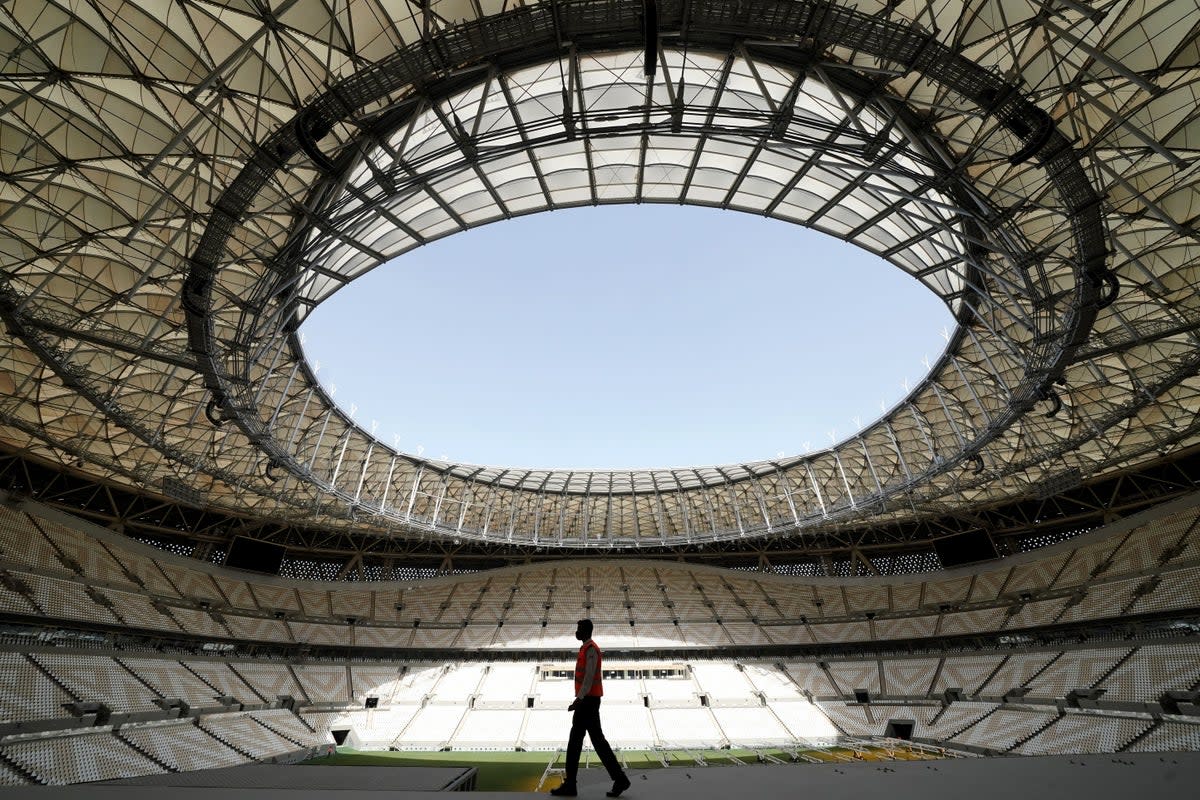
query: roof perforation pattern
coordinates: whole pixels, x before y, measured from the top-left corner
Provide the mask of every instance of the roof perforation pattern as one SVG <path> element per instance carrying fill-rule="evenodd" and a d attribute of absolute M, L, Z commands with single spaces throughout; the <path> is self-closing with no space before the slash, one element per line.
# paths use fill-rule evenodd
<path fill-rule="evenodd" d="M 720 51 L 721 36 L 753 26 L 720 1 L 693 3 L 696 43 L 684 59 L 668 36 L 648 111 L 637 53 L 589 49 L 582 34 L 567 73 L 578 82 L 572 112 L 582 147 L 550 140 L 564 124 L 560 75 L 550 50 L 537 65 L 504 64 L 505 47 L 546 34 L 540 8 L 483 21 L 461 0 L 432 3 L 450 58 L 471 57 L 459 22 L 486 39 L 484 69 L 429 91 L 418 112 L 406 74 L 447 78 L 419 41 L 420 19 L 390 17 L 376 0 L 349 0 L 332 13 L 316 4 L 283 4 L 269 21 L 236 4 L 171 0 L 155 18 L 114 2 L 53 2 L 0 8 L 0 23 L 20 44 L 0 67 L 0 249 L 7 262 L 0 311 L 8 323 L 0 363 L 6 442 L 46 460 L 83 462 L 100 477 L 150 487 L 177 475 L 221 507 L 279 519 L 318 517 L 326 524 L 503 540 L 631 546 L 899 519 L 1018 496 L 1061 471 L 1096 476 L 1171 452 L 1194 442 L 1196 155 L 1196 12 L 1185 4 L 1113 2 L 1094 20 L 1071 9 L 979 2 L 907 3 L 840 40 L 828 35 L 859 12 L 809 3 L 756 2 L 747 7 L 765 26 L 825 36 L 813 73 L 801 82 L 779 48 Z M 1005 301 L 975 306 L 951 360 L 933 366 L 927 396 L 912 398 L 878 428 L 824 453 L 714 469 L 597 473 L 438 464 L 373 446 L 311 386 L 286 384 L 301 359 L 284 336 L 230 357 L 231 396 L 252 376 L 268 422 L 247 423 L 253 405 L 226 396 L 246 427 L 208 430 L 202 415 L 214 388 L 197 382 L 185 338 L 203 334 L 180 308 L 181 276 L 220 239 L 227 253 L 210 318 L 212 340 L 227 348 L 264 327 L 256 315 L 307 307 L 378 258 L 495 217 L 600 201 L 680 199 L 801 219 L 885 253 L 956 304 L 980 295 Z M 1096 246 L 1106 249 L 1121 292 L 1056 363 L 1052 323 L 1069 317 L 1078 293 L 1069 276 Z M 305 105 L 330 125 L 312 144 L 343 169 L 361 157 L 358 123 L 341 120 L 349 106 L 377 127 L 361 193 L 307 197 L 322 175 L 293 130 Z M 1043 109 L 1073 148 L 1041 162 L 1007 163 L 1026 140 L 1003 115 L 1042 124 L 1030 108 Z M 609 25 L 617 49 L 622 24 L 637 15 L 616 0 L 565 3 L 567 24 Z M 1023 376 L 1048 357 L 1064 409 L 1051 419 Z M 279 252 L 310 247 L 293 306 L 280 302 Z M 1031 105 L 980 101 L 995 75 L 1017 75 Z M 303 239 L 305 207 L 338 222 L 346 237 Z M 803 95 L 783 140 L 764 135 L 797 82 Z M 262 445 L 271 436 L 295 452 L 283 479 L 267 480 L 263 465 L 285 453 Z M 671 132 L 669 83 L 687 74 L 679 135 Z M 984 444 L 978 433 L 1003 418 L 1006 404 L 1024 411 Z M 1024 278 L 1003 266 L 1016 250 L 1037 254 Z M 968 178 L 954 194 L 936 175 L 947 165 Z M 749 485 L 750 476 L 779 476 L 785 492 Z M 972 218 L 1000 226 L 1000 237 L 961 227 Z M 655 126 L 641 136 L 607 128 L 646 121 Z M 371 226 L 383 205 L 394 221 L 389 232 Z M 585 499 L 568 513 L 556 494 L 576 492 Z M 981 457 L 983 472 L 961 469 L 964 453 Z M 406 118 L 414 132 L 388 141 L 388 132 Z M 396 190 L 381 191 L 375 172 L 391 174 Z M 1072 199 L 1088 183 L 1101 203 Z M 871 57 L 871 46 L 887 46 L 889 59 Z"/>

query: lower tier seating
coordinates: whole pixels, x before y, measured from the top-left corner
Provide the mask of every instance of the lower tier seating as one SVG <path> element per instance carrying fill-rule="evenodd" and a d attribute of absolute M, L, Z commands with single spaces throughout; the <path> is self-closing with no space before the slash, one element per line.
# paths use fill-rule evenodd
<path fill-rule="evenodd" d="M 183 771 L 231 766 L 247 762 L 248 758 L 224 744 L 196 725 L 194 720 L 189 719 L 160 724 L 123 727 L 116 735 L 172 770 Z"/>
<path fill-rule="evenodd" d="M 0 652 L 3 680 L 0 705 L 0 786 L 25 782 L 70 783 L 168 770 L 186 770 L 279 758 L 345 738 L 365 749 L 555 750 L 566 743 L 573 686 L 570 661 L 513 663 L 434 661 L 371 662 L 232 659 L 146 651 L 103 652 L 37 647 L 28 652 Z M 1192 691 L 1200 678 L 1194 642 L 1149 641 L 1139 644 L 921 657 L 772 662 L 767 660 L 607 661 L 602 717 L 610 742 L 623 749 L 655 747 L 802 746 L 843 737 L 884 737 L 900 722 L 912 722 L 912 737 L 956 748 L 1017 754 L 1092 753 L 1200 748 L 1200 718 L 1170 715 L 1159 701 L 1166 691 Z M 1073 707 L 1063 696 L 1077 689 L 1106 689 L 1095 709 Z M 180 710 L 162 708 L 178 697 L 200 718 L 169 718 Z M 279 695 L 287 694 L 296 709 L 266 707 Z M 227 695 L 246 705 L 223 710 L 219 698 Z M 945 689 L 962 689 L 963 697 L 946 705 Z M 868 702 L 853 697 L 857 689 L 866 689 Z M 101 704 L 86 711 L 75 704 Z"/>
<path fill-rule="evenodd" d="M 3 744 L 0 748 L 0 755 L 22 768 L 45 784 L 58 785 L 105 780 L 165 772 L 164 767 L 137 751 L 125 742 L 105 731 L 32 739 Z"/>
<path fill-rule="evenodd" d="M 296 743 L 275 732 L 255 719 L 248 713 L 230 713 L 205 716 L 200 719 L 201 727 L 225 744 L 256 759 L 267 759 L 291 753 L 301 749 Z"/>

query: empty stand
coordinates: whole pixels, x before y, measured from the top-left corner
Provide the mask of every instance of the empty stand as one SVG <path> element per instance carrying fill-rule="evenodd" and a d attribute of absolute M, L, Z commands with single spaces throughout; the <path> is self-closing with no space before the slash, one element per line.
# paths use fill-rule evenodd
<path fill-rule="evenodd" d="M 78 700 L 104 703 L 112 710 L 118 712 L 133 712 L 155 710 L 159 708 L 153 701 L 161 696 L 109 656 L 73 655 L 53 653 L 34 653 L 31 657 L 66 687 Z"/>
<path fill-rule="evenodd" d="M 368 746 L 385 749 L 394 744 L 421 707 L 414 705 L 395 704 L 383 709 L 330 712 L 312 712 L 303 714 L 303 718 L 315 731 L 322 741 L 328 741 L 325 737 L 333 730 L 353 730 L 358 738 Z"/>
<path fill-rule="evenodd" d="M 58 785 L 105 780 L 165 772 L 165 768 L 106 731 L 88 731 L 49 738 L 13 742 L 0 745 L 0 754 L 47 784 Z"/>
<path fill-rule="evenodd" d="M 73 580 L 57 579 L 26 573 L 12 573 L 31 589 L 31 598 L 44 615 L 59 619 L 79 619 L 111 625 L 118 625 L 122 622 L 106 607 L 98 604 L 85 590 L 83 585 Z"/>
<path fill-rule="evenodd" d="M 451 745 L 457 749 L 512 749 L 518 740 L 526 713 L 524 709 L 474 709 L 468 713 L 451 741 Z"/>
<path fill-rule="evenodd" d="M 236 637 L 251 640 L 281 642 L 290 642 L 294 640 L 291 631 L 288 626 L 283 620 L 270 617 L 254 617 L 232 614 L 224 614 L 225 623 L 231 634 Z"/>
<path fill-rule="evenodd" d="M 71 702 L 75 699 L 33 662 L 24 655 L 10 652 L 0 652 L 0 675 L 4 676 L 0 684 L 0 722 L 10 722 L 67 716 L 67 712 L 63 709 L 62 704 Z"/>
<path fill-rule="evenodd" d="M 700 707 L 699 688 L 693 680 L 674 678 L 645 678 L 643 682 L 648 695 L 651 707 Z M 573 688 L 567 681 L 568 698 Z"/>
<path fill-rule="evenodd" d="M 119 737 L 140 751 L 172 770 L 182 771 L 232 766 L 246 762 L 248 758 L 227 746 L 197 726 L 195 720 L 188 719 L 133 726 L 123 726 L 118 732 Z"/>
<path fill-rule="evenodd" d="M 1017 747 L 1015 751 L 1028 755 L 1070 753 L 1111 753 L 1119 751 L 1153 724 L 1149 719 L 1138 719 L 1088 714 L 1068 714 Z"/>
<path fill-rule="evenodd" d="M 348 625 L 336 623 L 291 622 L 289 624 L 293 637 L 297 643 L 303 644 L 349 646 L 351 642 L 351 629 Z"/>
<path fill-rule="evenodd" d="M 478 688 L 477 707 L 494 707 L 511 706 L 524 708 L 526 697 L 532 694 L 537 672 L 535 665 L 529 664 L 510 664 L 501 662 L 490 665 Z"/>
<path fill-rule="evenodd" d="M 655 728 L 663 745 L 670 746 L 704 747 L 709 748 L 722 746 L 728 743 L 709 708 L 657 708 L 651 707 L 651 714 Z"/>
<path fill-rule="evenodd" d="M 188 633 L 204 636 L 323 646 L 454 648 L 525 646 L 573 648 L 572 622 L 585 614 L 604 621 L 597 638 L 610 647 L 654 648 L 670 644 L 715 647 L 908 639 L 1037 626 L 1196 606 L 1200 601 L 1200 567 L 1194 566 L 1195 532 L 1184 538 L 1195 512 L 1190 509 L 1136 526 L 1127 534 L 1055 549 L 1012 567 L 988 567 L 974 576 L 898 575 L 886 585 L 847 581 L 840 585 L 806 585 L 804 580 L 679 566 L 531 565 L 495 578 L 469 576 L 410 585 L 313 584 L 248 574 L 235 578 L 215 567 L 106 534 L 78 529 L 7 509 L 0 523 L 0 562 L 28 593 L 0 587 L 0 610 Z"/>
<path fill-rule="evenodd" d="M 1163 721 L 1144 736 L 1127 748 L 1131 752 L 1186 751 L 1193 751 L 1200 750 L 1200 724 L 1169 721 Z"/>
<path fill-rule="evenodd" d="M 302 749 L 298 744 L 274 731 L 256 720 L 248 713 L 226 713 L 205 716 L 200 718 L 199 723 L 202 728 L 228 746 L 253 758 L 261 760 L 292 753 Z"/>
<path fill-rule="evenodd" d="M 1097 685 L 1107 691 L 1103 699 L 1131 701 L 1156 702 L 1168 690 L 1186 691 L 1200 682 L 1200 644 L 1182 643 L 1171 645 L 1143 645 Z"/>
<path fill-rule="evenodd" d="M 312 747 L 323 743 L 325 739 L 300 718 L 290 711 L 285 709 L 271 709 L 249 712 L 249 717 L 300 747 Z"/>
<path fill-rule="evenodd" d="M 949 739 L 964 730 L 995 710 L 996 706 L 992 703 L 972 702 L 955 702 L 939 712 L 935 711 L 916 735 L 938 740 Z"/>
<path fill-rule="evenodd" d="M 485 665 L 476 663 L 469 663 L 448 667 L 439 681 L 431 696 L 432 702 L 449 704 L 462 703 L 475 694 L 484 674 Z"/>
<path fill-rule="evenodd" d="M 467 709 L 461 705 L 436 705 L 432 704 L 420 708 L 395 742 L 396 746 L 408 749 L 439 749 L 450 741 L 462 721 Z"/>
<path fill-rule="evenodd" d="M 123 656 L 117 660 L 127 669 L 153 688 L 160 695 L 165 698 L 178 698 L 194 706 L 213 705 L 219 693 L 176 660 L 141 658 Z"/>
<path fill-rule="evenodd" d="M 177 621 L 179 627 L 191 634 L 216 639 L 229 639 L 232 635 L 228 628 L 220 623 L 208 612 L 204 610 L 177 605 L 167 606 L 168 613 Z"/>
<path fill-rule="evenodd" d="M 692 676 L 697 685 L 698 691 L 707 697 L 711 705 L 734 703 L 743 704 L 749 700 L 757 704 L 755 689 L 738 664 L 713 662 L 694 662 L 692 666 Z"/>
<path fill-rule="evenodd" d="M 1083 651 L 1077 650 L 1066 650 L 1041 672 L 1027 682 L 1031 696 L 1058 698 L 1064 697 L 1072 690 L 1090 688 L 1132 651 L 1128 648 L 1103 648 Z"/>
<path fill-rule="evenodd" d="M 575 697 L 573 681 L 569 679 L 553 679 L 549 680 L 539 680 L 535 687 L 537 707 L 566 708 Z M 689 680 L 687 687 L 692 686 Z M 647 686 L 651 683 L 647 680 Z"/>
<path fill-rule="evenodd" d="M 302 700 L 307 700 L 307 696 L 295 678 L 293 672 L 286 663 L 276 664 L 257 662 L 238 662 L 230 664 L 231 669 L 252 687 L 256 694 L 269 703 L 282 696 L 288 696 Z"/>
<path fill-rule="evenodd" d="M 329 741 L 330 731 L 354 730 L 356 741 L 367 747 L 552 750 L 565 744 L 573 681 L 543 676 L 543 668 L 570 671 L 561 653 L 544 653 L 550 663 L 458 660 L 444 653 L 404 653 L 415 661 L 389 661 L 388 648 L 447 648 L 451 654 L 512 646 L 575 650 L 574 621 L 587 614 L 598 619 L 597 639 L 605 648 L 708 647 L 814 644 L 812 651 L 736 661 L 715 650 L 685 663 L 685 677 L 631 677 L 606 679 L 603 717 L 610 740 L 619 747 L 785 746 L 839 736 L 881 736 L 892 718 L 914 719 L 917 738 L 1020 754 L 1200 749 L 1200 723 L 1183 716 L 1164 718 L 1158 702 L 1166 690 L 1195 690 L 1200 683 L 1200 643 L 1143 638 L 1117 644 L 1079 639 L 1052 651 L 1049 639 L 994 640 L 995 652 L 976 652 L 956 640 L 922 658 L 919 649 L 893 640 L 1006 630 L 1200 605 L 1200 549 L 1179 538 L 1192 529 L 1169 519 L 1123 534 L 989 565 L 972 575 L 921 575 L 819 583 L 688 565 L 536 564 L 486 576 L 457 576 L 407 584 L 311 584 L 227 573 L 103 533 L 94 536 L 64 525 L 34 525 L 26 515 L 0 508 L 0 608 L 15 614 L 193 635 L 225 642 L 230 658 L 217 658 L 175 636 L 161 651 L 29 647 L 30 653 L 0 652 L 0 723 L 34 723 L 50 732 L 44 739 L 0 740 L 0 785 L 25 782 L 21 771 L 55 783 L 234 764 L 277 757 Z M 111 730 L 77 730 L 63 703 L 100 702 L 122 717 Z M 1096 709 L 1075 709 L 1060 701 L 1073 689 L 1105 689 Z M 156 700 L 182 698 L 201 719 L 167 719 Z M 1014 689 L 1027 691 L 1028 704 L 989 702 Z M 294 697 L 298 712 L 264 707 L 283 695 Z M 941 706 L 942 692 L 953 687 L 972 699 Z M 249 708 L 216 714 L 221 697 L 232 697 Z M 866 705 L 843 702 L 860 688 L 873 700 Z M 872 638 L 886 642 L 864 652 L 855 646 Z M 998 649 L 1035 641 L 1038 651 Z M 295 645 L 313 645 L 298 660 Z M 606 658 L 606 669 L 626 667 Z"/>
<path fill-rule="evenodd" d="M 829 674 L 843 696 L 847 696 L 859 689 L 865 689 L 874 694 L 878 694 L 882 691 L 880 681 L 879 662 L 875 660 L 867 661 L 841 662 L 829 662 L 828 666 Z"/>
<path fill-rule="evenodd" d="M 30 516 L 23 512 L 7 508 L 0 508 L 0 558 L 6 563 L 25 565 L 58 572 L 66 569 L 51 544 L 36 526 Z"/>
<path fill-rule="evenodd" d="M 562 746 L 569 731 L 570 722 L 569 715 L 559 709 L 534 708 L 528 711 L 521 739 L 526 748 L 535 750 L 544 749 L 554 749 Z"/>
<path fill-rule="evenodd" d="M 802 693 L 806 692 L 814 697 L 837 697 L 842 694 L 830 681 L 826 672 L 818 664 L 811 662 L 789 662 L 783 665 L 785 673 L 791 678 L 796 686 Z"/>
<path fill-rule="evenodd" d="M 1007 751 L 1020 741 L 1032 736 L 1041 729 L 1054 722 L 1058 715 L 1054 710 L 1019 711 L 1001 708 L 984 717 L 979 721 L 953 737 L 953 742 L 999 751 Z"/>
<path fill-rule="evenodd" d="M 24 777 L 0 761 L 0 786 L 16 786 L 27 785 L 30 783 Z"/>
<path fill-rule="evenodd" d="M 783 744 L 791 744 L 794 738 L 777 716 L 766 706 L 747 706 L 745 707 L 713 707 L 711 711 L 725 739 L 731 743 L 746 745 L 760 744 L 764 745 Z"/>
<path fill-rule="evenodd" d="M 796 699 L 800 697 L 798 688 L 778 666 L 770 665 L 749 663 L 744 665 L 744 675 L 752 684 L 755 690 L 761 693 L 771 700 L 786 699 Z"/>
<path fill-rule="evenodd" d="M 819 710 L 826 715 L 838 730 L 849 736 L 870 736 L 875 734 L 878 727 L 877 723 L 868 716 L 869 712 L 866 707 L 857 705 L 847 705 L 834 702 L 818 703 Z"/>
<path fill-rule="evenodd" d="M 115 590 L 106 588 L 99 592 L 112 603 L 112 609 L 129 627 L 178 632 L 183 630 L 168 613 L 164 613 L 161 606 L 156 608 L 150 597 L 146 595 Z"/>
<path fill-rule="evenodd" d="M 884 694 L 899 696 L 926 696 L 929 692 L 938 664 L 936 659 L 910 660 L 896 660 L 886 659 L 881 661 L 885 687 Z"/>
<path fill-rule="evenodd" d="M 932 691 L 936 694 L 948 688 L 962 689 L 967 695 L 977 694 L 979 690 L 1006 658 L 1000 655 L 960 656 L 956 655 L 946 657 L 939 672 L 932 685 Z"/>
<path fill-rule="evenodd" d="M 1022 687 L 1039 672 L 1048 666 L 1059 655 L 1052 653 L 1014 653 L 1005 660 L 987 682 L 977 692 L 981 695 L 1002 696 L 1010 690 Z"/>
<path fill-rule="evenodd" d="M 1144 580 L 1135 587 L 1133 601 L 1126 610 L 1127 613 L 1147 613 L 1182 608 L 1194 608 L 1200 605 L 1200 566 L 1164 571 L 1154 576 L 1159 582 L 1153 590 L 1139 595 L 1138 590 L 1147 584 Z"/>
<path fill-rule="evenodd" d="M 384 665 L 367 665 L 355 664 L 350 666 L 354 692 L 353 701 L 357 704 L 364 704 L 367 697 L 377 697 L 380 705 L 387 705 L 391 703 L 392 697 L 399 682 L 401 666 L 396 664 Z"/>
<path fill-rule="evenodd" d="M 225 663 L 220 661 L 200 660 L 189 659 L 183 663 L 186 668 L 194 673 L 205 683 L 213 687 L 217 696 L 233 697 L 243 703 L 256 703 L 263 702 L 264 698 L 261 697 Z"/>
<path fill-rule="evenodd" d="M 348 702 L 350 698 L 348 666 L 340 664 L 319 665 L 313 664 L 294 666 L 294 672 L 310 703 L 323 703 Z"/>
<path fill-rule="evenodd" d="M 606 736 L 614 747 L 631 748 L 644 748 L 656 745 L 658 740 L 650 710 L 644 707 L 639 703 L 635 705 L 606 703 L 602 710 L 602 722 Z M 560 719 L 559 725 L 569 724 L 569 719 Z M 560 726 L 560 738 L 564 729 Z M 561 737 L 560 742 L 566 741 Z"/>

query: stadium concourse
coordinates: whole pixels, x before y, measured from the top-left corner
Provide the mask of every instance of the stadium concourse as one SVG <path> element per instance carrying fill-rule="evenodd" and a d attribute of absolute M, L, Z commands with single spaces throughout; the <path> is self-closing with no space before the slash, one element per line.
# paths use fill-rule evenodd
<path fill-rule="evenodd" d="M 504 753 L 540 762 L 551 779 L 564 741 L 575 619 L 592 617 L 606 655 L 604 721 L 623 758 L 660 763 L 639 781 L 665 796 L 810 779 L 834 794 L 896 790 L 992 795 L 1067 786 L 1099 797 L 1172 786 L 1200 749 L 1200 309 L 1198 300 L 1200 7 L 1187 0 L 161 0 L 0 1 L 0 784 L 20 792 L 133 792 L 132 787 L 63 786 L 123 779 L 209 794 L 220 770 L 279 764 L 269 781 L 297 782 L 289 766 L 341 747 L 415 755 Z M 389 447 L 338 406 L 307 362 L 298 329 L 313 308 L 365 272 L 439 237 L 520 215 L 599 203 L 707 205 L 806 226 L 865 248 L 921 282 L 955 314 L 945 351 L 902 401 L 840 442 L 818 451 L 734 464 L 643 470 L 566 470 L 451 463 Z M 427 331 L 402 344 L 452 360 Z M 721 378 L 774 394 L 771 382 L 735 373 Z"/>

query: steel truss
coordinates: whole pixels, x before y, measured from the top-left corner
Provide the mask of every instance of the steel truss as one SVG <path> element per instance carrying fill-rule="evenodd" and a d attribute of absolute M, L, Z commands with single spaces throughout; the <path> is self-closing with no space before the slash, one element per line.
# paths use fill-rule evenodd
<path fill-rule="evenodd" d="M 6 448 L 76 471 L 153 509 L 167 490 L 300 543 L 303 552 L 389 552 L 401 538 L 416 552 L 559 553 L 822 553 L 869 569 L 888 543 L 912 550 L 908 529 L 935 535 L 1076 481 L 1099 486 L 1196 443 L 1197 372 L 1195 81 L 1188 54 L 1200 17 L 1180 4 L 1037 5 L 993 15 L 987 2 L 887 4 L 770 0 L 657 2 L 658 31 L 645 36 L 641 0 L 555 0 L 481 14 L 473 3 L 434 0 L 405 22 L 365 0 L 328 12 L 290 1 L 254 10 L 174 0 L 170 20 L 108 14 L 100 5 L 51 3 L 0 9 L 0 26 L 18 44 L 4 63 L 0 305 L 0 423 Z M 377 443 L 319 389 L 294 334 L 308 309 L 371 267 L 437 237 L 515 214 L 599 202 L 689 202 L 767 214 L 855 241 L 924 281 L 955 310 L 960 327 L 924 382 L 881 419 L 828 451 L 785 459 L 687 470 L 583 472 L 486 467 L 426 460 Z"/>
<path fill-rule="evenodd" d="M 756 542 L 726 541 L 704 546 L 605 551 L 507 545 L 469 540 L 449 541 L 436 537 L 381 536 L 338 529 L 325 529 L 234 515 L 95 481 L 84 474 L 10 454 L 0 459 L 0 485 L 14 504 L 26 497 L 175 553 L 221 564 L 235 536 L 246 536 L 287 547 L 284 575 L 297 578 L 332 580 L 402 580 L 567 558 L 667 558 L 684 562 L 807 576 L 893 575 L 934 570 L 941 566 L 932 545 L 936 539 L 963 534 L 988 535 L 1002 556 L 1054 544 L 1200 488 L 1200 449 L 1185 454 L 1059 492 L 1040 500 L 1027 499 L 961 514 L 885 526 L 835 528 Z"/>

